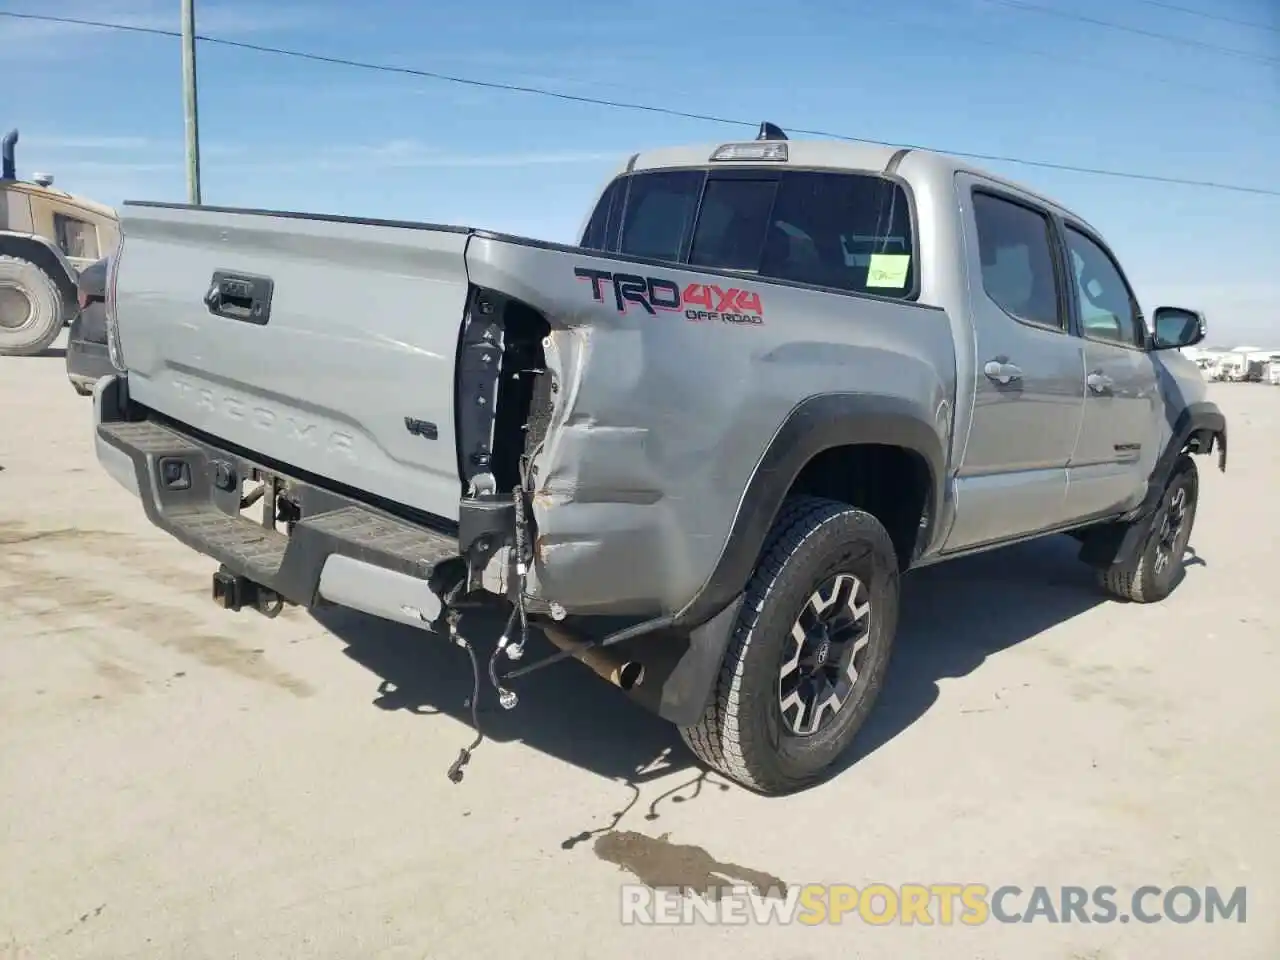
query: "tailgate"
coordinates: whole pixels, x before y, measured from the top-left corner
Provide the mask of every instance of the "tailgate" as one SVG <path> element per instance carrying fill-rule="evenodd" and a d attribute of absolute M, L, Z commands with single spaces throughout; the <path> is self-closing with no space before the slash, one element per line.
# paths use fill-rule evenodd
<path fill-rule="evenodd" d="M 460 488 L 454 426 L 454 358 L 468 290 L 464 253 L 469 233 L 459 228 L 127 203 L 123 210 L 124 243 L 117 283 L 118 322 L 131 399 L 191 427 L 280 463 L 399 503 L 456 521 Z"/>

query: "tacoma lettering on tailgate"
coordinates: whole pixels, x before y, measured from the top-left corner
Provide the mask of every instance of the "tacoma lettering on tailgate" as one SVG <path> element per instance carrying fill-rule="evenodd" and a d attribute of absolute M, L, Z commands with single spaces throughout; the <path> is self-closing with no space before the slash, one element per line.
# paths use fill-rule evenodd
<path fill-rule="evenodd" d="M 730 286 L 696 283 L 687 285 L 683 290 L 673 281 L 663 278 L 576 267 L 573 272 L 578 279 L 590 281 L 594 301 L 604 303 L 607 283 L 615 308 L 625 314 L 633 304 L 653 316 L 659 311 L 672 312 L 683 310 L 687 320 L 698 322 L 709 320 L 735 324 L 762 325 L 764 309 L 760 295 L 755 292 Z"/>
<path fill-rule="evenodd" d="M 171 382 L 183 402 L 228 421 L 246 422 L 259 431 L 281 437 L 312 448 L 321 447 L 329 454 L 352 460 L 356 459 L 353 435 L 345 431 L 328 429 L 324 426 L 300 418 L 292 413 L 282 413 L 221 389 L 217 390 L 176 378 Z"/>

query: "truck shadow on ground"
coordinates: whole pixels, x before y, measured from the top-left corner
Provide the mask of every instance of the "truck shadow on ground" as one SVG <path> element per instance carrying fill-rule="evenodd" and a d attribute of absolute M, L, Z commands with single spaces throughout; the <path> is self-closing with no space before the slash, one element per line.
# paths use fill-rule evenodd
<path fill-rule="evenodd" d="M 965 676 L 981 666 L 987 658 L 1108 601 L 1094 580 L 1092 571 L 1076 560 L 1077 542 L 1067 537 L 1052 537 L 916 571 L 905 577 L 899 633 L 885 686 L 841 772 L 887 744 L 931 709 L 938 696 L 940 680 Z M 653 716 L 576 662 L 566 661 L 518 681 L 519 704 L 511 711 L 502 710 L 485 674 L 480 687 L 480 722 L 486 740 L 517 741 L 606 778 L 636 786 L 679 770 L 687 771 L 701 790 L 695 761 L 673 727 Z M 338 608 L 314 612 L 317 620 L 347 645 L 346 654 L 381 679 L 374 702 L 379 708 L 428 715 L 444 713 L 470 725 L 471 665 L 466 653 L 442 637 Z M 466 633 L 475 644 L 482 672 L 504 621 L 498 616 L 470 615 Z M 534 637 L 528 659 L 555 651 L 545 639 Z M 1187 566 L 1205 565 L 1194 554 Z"/>

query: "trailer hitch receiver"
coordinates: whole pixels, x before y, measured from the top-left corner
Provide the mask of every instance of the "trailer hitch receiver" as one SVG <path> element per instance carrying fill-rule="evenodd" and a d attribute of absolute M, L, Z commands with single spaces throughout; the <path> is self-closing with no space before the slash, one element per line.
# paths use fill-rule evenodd
<path fill-rule="evenodd" d="M 267 618 L 275 618 L 283 610 L 284 599 L 274 591 L 242 576 L 237 575 L 223 567 L 213 574 L 212 585 L 212 598 L 215 604 L 223 609 L 238 612 L 245 607 L 251 607 Z"/>

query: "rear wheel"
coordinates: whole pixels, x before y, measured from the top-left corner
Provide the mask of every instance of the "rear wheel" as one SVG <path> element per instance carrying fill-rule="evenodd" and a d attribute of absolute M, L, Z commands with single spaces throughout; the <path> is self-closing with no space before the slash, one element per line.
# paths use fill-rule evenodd
<path fill-rule="evenodd" d="M 841 503 L 804 496 L 787 502 L 764 547 L 709 704 L 699 722 L 680 731 L 699 760 L 743 785 L 766 794 L 788 793 L 822 780 L 848 748 L 880 691 L 889 659 L 898 616 L 898 565 L 891 538 L 874 516 Z"/>
<path fill-rule="evenodd" d="M 1155 514 L 1149 521 L 1150 531 L 1142 546 L 1137 566 L 1129 572 L 1117 565 L 1099 572 L 1100 585 L 1109 593 L 1121 599 L 1141 603 L 1157 602 L 1166 598 L 1182 579 L 1185 567 L 1184 558 L 1194 522 L 1198 498 L 1198 471 L 1193 459 L 1184 453 L 1178 461 Z"/>
<path fill-rule="evenodd" d="M 63 299 L 55 282 L 43 269 L 28 260 L 0 255 L 0 356 L 30 356 L 46 350 L 58 337 L 64 324 Z"/>

